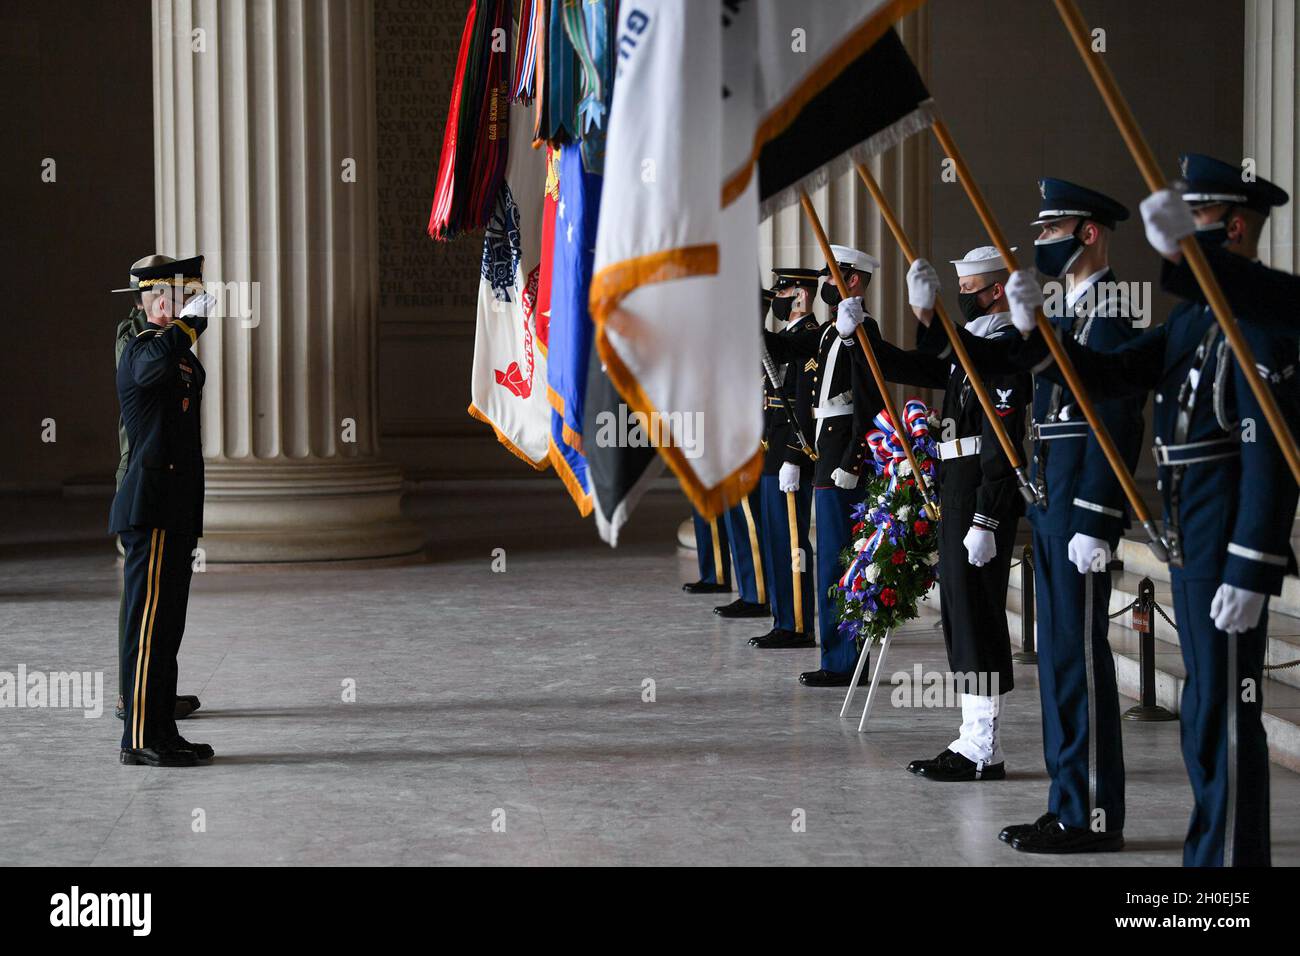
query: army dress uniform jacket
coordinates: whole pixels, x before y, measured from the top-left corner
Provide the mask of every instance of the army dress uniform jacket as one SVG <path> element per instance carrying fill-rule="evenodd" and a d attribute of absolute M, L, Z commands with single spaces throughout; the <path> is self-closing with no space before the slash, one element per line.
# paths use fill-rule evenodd
<path fill-rule="evenodd" d="M 205 372 L 191 348 L 208 323 L 204 317 L 175 320 L 165 328 L 152 325 L 131 341 L 123 351 L 117 368 L 117 389 L 130 452 L 126 474 L 112 504 L 109 529 L 113 534 L 135 529 L 159 528 L 180 535 L 201 537 L 204 490 L 204 471 L 200 434 L 200 409 Z"/>
<path fill-rule="evenodd" d="M 851 357 L 857 342 L 840 338 L 833 323 L 817 326 L 816 335 L 804 331 L 783 338 L 767 333 L 768 349 L 775 361 L 787 360 L 803 369 L 797 406 L 813 424 L 804 434 L 815 444 L 818 457 L 814 469 L 813 485 L 818 488 L 834 487 L 833 473 L 837 468 L 860 477 L 868 451 L 865 435 L 873 428 L 872 421 L 884 404 L 869 374 L 858 367 Z"/>
<path fill-rule="evenodd" d="M 763 440 L 766 452 L 762 474 L 777 475 L 783 463 L 797 464 L 805 476 L 813 470 L 813 461 L 803 451 L 792 427 L 782 392 L 794 403 L 793 414 L 806 438 L 815 442 L 809 384 L 811 369 L 809 355 L 815 354 L 815 343 L 822 330 L 814 315 L 810 314 L 786 325 L 780 332 L 764 331 L 764 339 L 782 382 L 783 389 L 778 392 L 764 374 L 764 429 Z"/>

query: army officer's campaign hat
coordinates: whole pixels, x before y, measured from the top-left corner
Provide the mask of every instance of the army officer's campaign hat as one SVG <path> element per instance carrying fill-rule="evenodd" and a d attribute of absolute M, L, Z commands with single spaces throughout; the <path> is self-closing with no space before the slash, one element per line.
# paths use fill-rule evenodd
<path fill-rule="evenodd" d="M 1201 154 L 1189 153 L 1180 156 L 1180 166 L 1183 179 L 1181 192 L 1184 200 L 1193 206 L 1221 203 L 1241 205 L 1267 216 L 1273 207 L 1284 205 L 1290 200 L 1287 191 L 1260 177 L 1247 177 L 1241 167 Z"/>
<path fill-rule="evenodd" d="M 189 291 L 202 291 L 202 265 L 205 258 L 201 255 L 179 260 L 160 254 L 155 254 L 141 259 L 132 265 L 128 287 L 111 290 L 113 292 L 140 293 L 159 285 L 177 286 Z"/>

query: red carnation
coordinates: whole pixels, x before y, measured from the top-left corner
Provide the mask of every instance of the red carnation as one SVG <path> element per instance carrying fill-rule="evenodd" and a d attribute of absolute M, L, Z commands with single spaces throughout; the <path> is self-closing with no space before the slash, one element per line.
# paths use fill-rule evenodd
<path fill-rule="evenodd" d="M 901 548 L 894 551 L 890 559 L 895 566 L 903 563 L 906 557 L 905 553 Z"/>
<path fill-rule="evenodd" d="M 922 519 L 914 522 L 913 529 L 915 534 L 920 537 L 924 536 L 929 532 L 930 526 L 929 521 Z"/>
<path fill-rule="evenodd" d="M 892 607 L 896 604 L 897 598 L 897 592 L 891 588 L 885 588 L 881 591 L 880 598 L 880 603 L 887 607 Z"/>

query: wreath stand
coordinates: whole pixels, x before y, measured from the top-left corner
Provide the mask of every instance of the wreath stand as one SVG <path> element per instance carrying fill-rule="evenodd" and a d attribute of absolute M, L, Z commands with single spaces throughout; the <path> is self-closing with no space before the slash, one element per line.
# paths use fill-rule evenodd
<path fill-rule="evenodd" d="M 858 727 L 859 734 L 865 731 L 871 706 L 883 669 L 892 635 L 892 631 L 886 631 L 880 643 L 876 665 L 872 673 L 865 702 Z M 870 645 L 866 645 L 859 657 L 840 714 L 841 719 L 847 717 L 862 672 L 870 656 Z"/>

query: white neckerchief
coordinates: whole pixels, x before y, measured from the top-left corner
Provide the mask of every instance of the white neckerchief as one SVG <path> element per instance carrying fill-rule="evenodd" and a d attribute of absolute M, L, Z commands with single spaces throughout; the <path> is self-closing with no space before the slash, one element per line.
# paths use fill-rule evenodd
<path fill-rule="evenodd" d="M 988 338 L 995 332 L 1012 324 L 1009 312 L 1000 312 L 982 316 L 964 325 L 965 330 L 976 337 Z M 950 367 L 950 374 L 956 371 L 957 366 L 955 362 Z"/>

